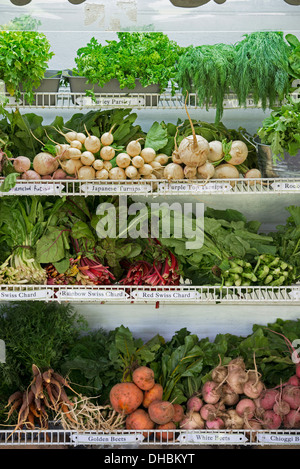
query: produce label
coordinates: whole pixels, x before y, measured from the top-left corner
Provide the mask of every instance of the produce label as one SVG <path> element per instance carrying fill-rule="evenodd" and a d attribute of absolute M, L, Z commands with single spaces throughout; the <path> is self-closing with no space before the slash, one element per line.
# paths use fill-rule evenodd
<path fill-rule="evenodd" d="M 133 434 L 96 434 L 90 433 L 92 434 L 72 434 L 71 439 L 77 444 L 96 444 L 100 445 L 102 444 L 121 445 L 131 443 L 138 443 L 144 439 L 143 435 Z"/>
<path fill-rule="evenodd" d="M 191 433 L 181 433 L 178 439 L 181 443 L 185 442 L 186 443 L 190 442 L 200 444 L 224 444 L 235 443 L 239 444 L 249 441 L 243 433 L 232 433 L 207 431 L 199 434 L 196 430 Z"/>
<path fill-rule="evenodd" d="M 258 432 L 257 434 L 257 438 L 258 442 L 265 443 L 271 443 L 283 445 L 298 444 L 300 444 L 300 434 L 292 434 L 286 433 L 282 434 L 272 433 L 262 433 Z"/>
<path fill-rule="evenodd" d="M 23 184 L 17 184 L 11 189 L 7 192 L 0 192 L 0 195 L 8 195 L 6 194 L 15 195 L 59 195 L 64 188 L 64 184 L 49 184 L 25 183 Z"/>
<path fill-rule="evenodd" d="M 275 182 L 271 184 L 272 189 L 276 191 L 276 190 L 281 191 L 299 191 L 300 189 L 300 182 L 295 182 L 295 181 L 293 182 Z"/>
<path fill-rule="evenodd" d="M 97 184 L 97 181 L 92 184 L 83 184 L 81 188 L 83 192 L 87 195 L 89 194 L 102 193 L 148 193 L 151 189 L 151 185 L 147 184 L 113 184 L 115 183 L 109 184 Z"/>
<path fill-rule="evenodd" d="M 97 95 L 94 102 L 90 97 L 82 97 L 75 99 L 78 105 L 86 106 L 90 106 L 94 107 L 95 105 L 106 106 L 118 106 L 123 107 L 140 106 L 145 107 L 145 98 L 139 97 L 103 97 L 97 98 Z"/>
<path fill-rule="evenodd" d="M 42 290 L 30 291 L 23 290 L 19 291 L 0 291 L 0 299 L 3 300 L 34 300 L 36 299 L 41 300 L 45 300 L 51 298 L 53 295 L 53 291 L 49 290 Z"/>
<path fill-rule="evenodd" d="M 221 191 L 221 192 L 225 191 L 227 192 L 233 189 L 230 183 L 222 182 L 213 182 L 205 184 L 200 184 L 172 183 L 168 184 L 164 183 L 160 183 L 158 187 L 158 192 L 164 193 L 169 191 L 173 192 L 184 192 L 182 193 L 191 192 L 217 192 Z"/>
<path fill-rule="evenodd" d="M 60 299 L 64 300 L 89 299 L 93 299 L 97 300 L 98 299 L 102 300 L 109 299 L 124 299 L 128 297 L 128 295 L 125 291 L 121 290 L 107 290 L 105 289 L 101 290 L 85 288 L 83 289 L 62 289 L 58 291 L 57 296 Z"/>
<path fill-rule="evenodd" d="M 289 294 L 291 298 L 292 297 L 295 300 L 299 300 L 300 298 L 300 289 L 292 289 Z"/>
<path fill-rule="evenodd" d="M 147 300 L 186 300 L 197 299 L 201 298 L 201 294 L 199 292 L 191 290 L 181 291 L 162 291 L 156 290 L 158 291 L 144 290 L 135 290 L 130 294 L 135 298 Z"/>

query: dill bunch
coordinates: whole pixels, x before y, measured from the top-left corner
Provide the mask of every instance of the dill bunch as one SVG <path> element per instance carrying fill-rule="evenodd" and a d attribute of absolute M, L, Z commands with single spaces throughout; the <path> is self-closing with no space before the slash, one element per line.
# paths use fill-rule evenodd
<path fill-rule="evenodd" d="M 233 87 L 239 101 L 239 105 L 246 107 L 246 99 L 251 94 L 256 106 L 260 100 L 263 110 L 274 105 L 277 99 L 282 100 L 288 93 L 290 88 L 289 61 L 290 49 L 284 38 L 283 33 L 279 31 L 259 31 L 244 35 L 244 39 L 234 45 L 236 51 L 233 78 Z"/>
<path fill-rule="evenodd" d="M 197 101 L 199 105 L 205 107 L 207 111 L 210 105 L 216 108 L 215 122 L 218 123 L 223 115 L 223 103 L 225 94 L 229 92 L 231 84 L 234 67 L 235 50 L 234 46 L 226 44 L 220 43 L 212 45 L 189 46 L 180 58 L 178 63 L 177 82 L 185 95 L 186 91 L 197 93 Z"/>

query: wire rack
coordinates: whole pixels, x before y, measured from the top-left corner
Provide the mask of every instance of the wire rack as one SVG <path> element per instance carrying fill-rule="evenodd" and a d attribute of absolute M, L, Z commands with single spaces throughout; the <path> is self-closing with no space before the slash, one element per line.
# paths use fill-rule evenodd
<path fill-rule="evenodd" d="M 154 196 L 177 195 L 216 194 L 224 195 L 265 194 L 277 194 L 300 193 L 300 178 L 279 178 L 271 179 L 267 178 L 257 179 L 247 179 L 239 178 L 222 180 L 218 179 L 212 179 L 208 181 L 182 179 L 184 180 L 169 181 L 162 179 L 120 180 L 79 180 L 75 179 L 59 180 L 40 180 L 34 181 L 18 180 L 13 188 L 5 192 L 0 192 L 0 196 L 15 195 L 20 196 L 25 195 L 49 195 L 62 196 L 67 195 L 71 196 L 108 195 L 114 194 L 125 195 L 137 195 Z M 3 182 L 4 178 L 0 178 L 0 184 Z"/>
<path fill-rule="evenodd" d="M 17 100 L 6 92 L 1 95 L 0 97 L 6 107 L 35 108 L 89 109 L 96 108 L 108 108 L 119 107 L 141 109 L 185 109 L 185 97 L 179 91 L 174 94 L 168 91 L 162 94 L 154 93 L 132 93 L 128 94 L 122 93 L 95 93 L 93 97 L 87 96 L 85 92 L 72 92 L 63 88 L 57 92 L 35 92 L 33 102 L 29 103 L 24 99 L 24 93 L 20 93 L 20 98 Z M 241 108 L 239 101 L 234 93 L 228 93 L 224 98 L 223 105 L 224 109 L 237 109 Z M 204 109 L 204 106 L 200 104 L 196 93 L 190 93 L 186 104 L 189 109 Z M 261 103 L 255 103 L 251 94 L 247 99 L 245 108 L 261 108 Z M 298 98 L 298 93 L 292 93 L 291 96 Z M 214 108 L 215 106 L 209 104 L 207 108 Z M 279 101 L 276 105 L 280 105 Z"/>
<path fill-rule="evenodd" d="M 164 287 L 113 285 L 109 286 L 91 285 L 6 285 L 2 284 L 0 288 L 0 301 L 42 301 L 98 303 L 121 303 L 125 304 L 132 303 L 154 304 L 158 303 L 187 304 L 265 304 L 291 304 L 296 305 L 300 304 L 300 285 L 276 287 L 263 287 L 259 286 L 241 287 L 197 286 L 184 285 L 168 287 Z"/>
<path fill-rule="evenodd" d="M 184 448 L 188 445 L 196 448 L 200 448 L 204 446 L 266 446 L 296 446 L 300 445 L 300 430 L 195 430 L 191 431 L 179 430 L 164 430 L 163 433 L 158 430 L 144 430 L 143 432 L 134 430 L 115 430 L 111 432 L 103 431 L 82 431 L 55 429 L 39 430 L 41 429 L 27 430 L 14 430 L 13 428 L 8 430 L 0 430 L 0 447 L 11 446 L 28 446 L 37 445 L 41 446 L 45 445 L 56 446 L 84 446 L 106 448 L 112 447 L 117 448 L 139 448 L 160 446 L 174 446 Z"/>

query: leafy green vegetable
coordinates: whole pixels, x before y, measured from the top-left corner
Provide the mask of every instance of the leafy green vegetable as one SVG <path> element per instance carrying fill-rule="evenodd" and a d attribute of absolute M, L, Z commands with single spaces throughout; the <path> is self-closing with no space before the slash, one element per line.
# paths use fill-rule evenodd
<path fill-rule="evenodd" d="M 234 46 L 225 44 L 216 44 L 213 45 L 189 46 L 184 54 L 182 54 L 179 60 L 176 78 L 184 96 L 188 90 L 189 93 L 197 92 L 197 100 L 199 105 L 204 106 L 207 111 L 210 106 L 216 106 L 215 124 L 219 122 L 223 113 L 223 103 L 225 94 L 229 92 L 231 87 L 235 55 L 235 50 Z"/>
<path fill-rule="evenodd" d="M 7 90 L 11 95 L 15 95 L 18 100 L 21 94 L 21 88 L 24 92 L 25 100 L 32 104 L 33 101 L 33 90 L 39 86 L 43 78 L 48 65 L 49 60 L 53 57 L 54 53 L 50 51 L 50 44 L 46 36 L 42 33 L 38 33 L 34 31 L 0 31 L 0 79 L 4 80 Z"/>
<path fill-rule="evenodd" d="M 174 89 L 175 86 L 174 77 L 177 62 L 182 50 L 175 41 L 170 40 L 167 35 L 160 32 L 117 32 L 118 41 L 114 40 L 108 41 L 106 45 L 101 45 L 94 36 L 86 46 L 78 49 L 75 60 L 76 66 L 73 70 L 73 74 L 86 77 L 89 82 L 102 86 L 106 83 L 115 78 L 119 81 L 121 90 L 125 87 L 134 89 L 136 79 L 140 80 L 141 84 L 145 87 L 152 84 L 159 84 L 162 91 L 166 89 L 170 80 Z"/>
<path fill-rule="evenodd" d="M 247 97 L 251 94 L 256 105 L 260 102 L 264 111 L 268 105 L 271 109 L 277 99 L 281 100 L 287 96 L 290 90 L 289 59 L 289 54 L 290 50 L 289 45 L 285 42 L 283 33 L 280 31 L 259 31 L 248 34 L 245 34 L 243 39 L 235 44 L 235 55 L 232 85 L 241 106 L 246 106 Z"/>
<path fill-rule="evenodd" d="M 274 108 L 269 116 L 263 120 L 262 125 L 257 131 L 257 133 L 262 143 L 270 145 L 273 155 L 273 159 L 274 163 L 283 160 L 285 151 L 292 156 L 296 156 L 300 149 L 300 100 L 296 101 L 291 98 L 290 97 L 287 103 L 278 108 Z"/>
<path fill-rule="evenodd" d="M 288 34 L 284 37 L 289 44 L 291 49 L 290 52 L 288 60 L 289 60 L 289 72 L 293 79 L 299 79 L 300 77 L 300 42 L 298 38 L 294 35 L 292 34 Z"/>

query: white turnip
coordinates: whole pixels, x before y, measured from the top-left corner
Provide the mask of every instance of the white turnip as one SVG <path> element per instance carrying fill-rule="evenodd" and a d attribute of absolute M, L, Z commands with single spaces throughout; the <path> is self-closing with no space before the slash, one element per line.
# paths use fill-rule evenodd
<path fill-rule="evenodd" d="M 116 158 L 116 162 L 117 166 L 124 169 L 131 165 L 131 157 L 126 153 L 119 153 Z"/>
<path fill-rule="evenodd" d="M 91 135 L 88 132 L 86 127 L 85 125 L 85 130 L 87 134 L 84 144 L 86 150 L 92 152 L 93 154 L 97 153 L 100 149 L 101 148 L 101 144 L 100 140 L 97 136 Z"/>
<path fill-rule="evenodd" d="M 156 155 L 156 151 L 153 149 L 149 147 L 145 147 L 140 153 L 140 157 L 141 155 L 145 162 L 146 163 L 150 163 L 155 160 Z"/>
<path fill-rule="evenodd" d="M 223 146 L 221 141 L 214 140 L 214 141 L 209 142 L 209 146 L 208 159 L 209 162 L 213 162 L 220 161 L 223 157 L 224 155 L 223 150 Z"/>
<path fill-rule="evenodd" d="M 113 159 L 115 155 L 115 151 L 113 147 L 109 146 L 103 146 L 100 151 L 100 156 L 103 160 L 108 161 L 112 160 Z"/>
<path fill-rule="evenodd" d="M 187 179 L 196 179 L 197 171 L 197 167 L 185 166 L 184 169 L 184 177 Z"/>
<path fill-rule="evenodd" d="M 82 153 L 80 149 L 72 147 L 70 147 L 66 149 L 64 154 L 66 159 L 79 160 L 81 157 Z"/>
<path fill-rule="evenodd" d="M 142 166 L 142 167 L 138 169 L 138 173 L 142 176 L 150 176 L 153 170 L 153 168 L 150 164 L 146 163 Z"/>
<path fill-rule="evenodd" d="M 154 161 L 160 162 L 161 166 L 165 166 L 168 163 L 169 159 L 168 155 L 167 155 L 163 153 L 158 153 L 160 154 L 157 154 Z"/>
<path fill-rule="evenodd" d="M 107 170 L 108 171 L 110 171 L 112 168 L 112 163 L 109 161 L 104 161 L 103 164 L 103 168 Z"/>
<path fill-rule="evenodd" d="M 95 178 L 101 180 L 107 180 L 109 177 L 109 173 L 106 169 L 102 168 L 104 169 L 98 170 L 96 171 Z"/>
<path fill-rule="evenodd" d="M 239 140 L 235 140 L 231 142 L 231 147 L 229 153 L 230 157 L 232 158 L 228 159 L 228 163 L 234 165 L 239 165 L 243 163 L 247 159 L 248 153 L 248 148 L 246 144 L 243 141 Z"/>
<path fill-rule="evenodd" d="M 109 172 L 109 179 L 114 180 L 122 180 L 126 179 L 126 175 L 124 169 L 117 167 L 113 167 Z"/>
<path fill-rule="evenodd" d="M 96 173 L 95 169 L 91 166 L 83 166 L 79 168 L 78 171 L 77 175 L 78 179 L 85 180 L 91 180 L 95 179 L 95 175 Z"/>
<path fill-rule="evenodd" d="M 61 163 L 62 168 L 67 174 L 72 176 L 76 174 L 79 169 L 79 168 L 83 166 L 80 160 L 75 160 L 71 159 Z"/>
<path fill-rule="evenodd" d="M 254 168 L 249 170 L 244 174 L 244 178 L 247 179 L 260 179 L 262 176 L 261 172 L 258 169 Z M 252 184 L 252 183 L 253 182 L 249 183 Z"/>
<path fill-rule="evenodd" d="M 213 178 L 215 174 L 215 168 L 212 163 L 211 163 L 208 161 L 206 161 L 203 165 L 198 167 L 197 170 L 197 178 L 199 179 L 208 180 Z"/>
<path fill-rule="evenodd" d="M 76 148 L 80 150 L 82 149 L 82 143 L 78 140 L 73 140 L 72 142 L 71 140 L 70 147 L 72 148 Z"/>
<path fill-rule="evenodd" d="M 96 171 L 102 170 L 104 168 L 104 164 L 103 160 L 99 159 L 95 159 L 95 160 L 92 165 Z"/>
<path fill-rule="evenodd" d="M 129 156 L 134 157 L 140 155 L 140 154 L 142 150 L 141 145 L 139 142 L 140 140 L 144 140 L 141 138 L 136 140 L 135 140 L 128 143 L 126 147 L 126 152 Z"/>
<path fill-rule="evenodd" d="M 95 162 L 95 158 L 94 154 L 88 151 L 83 151 L 85 152 L 82 152 L 80 159 L 83 165 L 87 166 L 91 166 Z M 103 163 L 102 161 L 102 165 L 103 167 Z M 98 161 L 100 161 L 99 159 Z M 95 167 L 94 169 L 96 169 Z"/>
<path fill-rule="evenodd" d="M 179 180 L 184 179 L 184 171 L 182 167 L 178 164 L 174 163 L 170 163 L 164 167 L 164 178 L 168 180 Z"/>
<path fill-rule="evenodd" d="M 138 168 L 138 169 L 142 167 L 145 163 L 144 159 L 139 155 L 137 155 L 133 157 L 131 162 L 134 167 Z"/>
<path fill-rule="evenodd" d="M 215 168 L 214 178 L 217 179 L 238 179 L 239 177 L 239 172 L 237 168 L 235 166 L 228 163 L 223 163 L 225 164 L 221 164 L 216 167 Z"/>
<path fill-rule="evenodd" d="M 44 152 L 40 152 L 34 157 L 33 162 L 33 167 L 34 171 L 35 171 L 42 176 L 45 175 L 49 175 L 53 173 L 54 171 L 58 169 L 59 165 L 58 161 L 57 161 L 56 157 L 53 157 L 50 153 Z"/>
<path fill-rule="evenodd" d="M 131 165 L 129 166 L 125 169 L 125 173 L 128 178 L 130 179 L 134 179 L 138 176 L 138 172 L 137 168 Z"/>
<path fill-rule="evenodd" d="M 83 146 L 84 144 L 86 139 L 86 135 L 84 133 L 78 132 L 76 133 L 76 137 L 77 138 L 73 139 L 79 141 Z"/>

